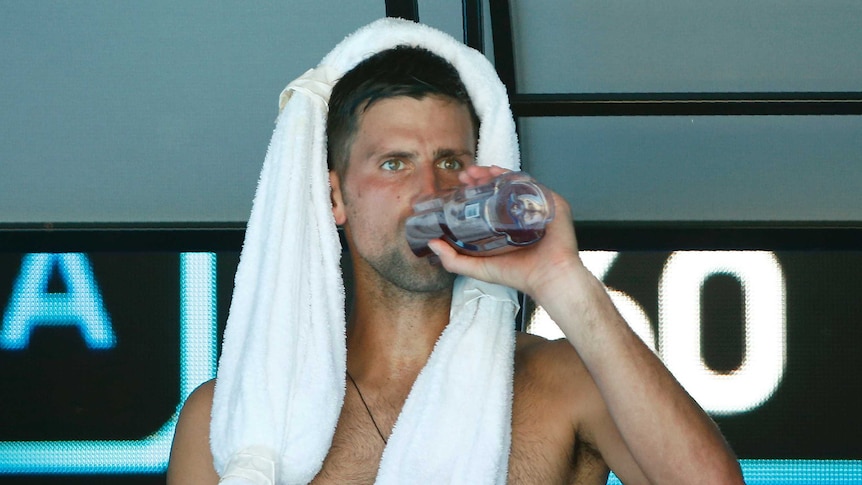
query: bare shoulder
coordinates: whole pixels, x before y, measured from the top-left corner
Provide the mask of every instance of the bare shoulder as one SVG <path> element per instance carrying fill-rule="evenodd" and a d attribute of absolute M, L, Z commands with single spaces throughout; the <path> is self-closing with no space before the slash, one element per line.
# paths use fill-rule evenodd
<path fill-rule="evenodd" d="M 586 367 L 574 348 L 565 339 L 552 341 L 528 334 L 519 334 L 516 346 L 513 412 L 512 453 L 510 460 L 510 483 L 604 483 L 607 478 L 607 467 L 596 448 L 587 423 L 602 405 L 600 395 Z"/>
<path fill-rule="evenodd" d="M 204 383 L 191 393 L 183 406 L 176 429 L 171 451 L 167 475 L 167 484 L 180 483 L 217 484 L 219 479 L 215 471 L 209 441 L 210 422 L 215 380 L 211 380 Z"/>
<path fill-rule="evenodd" d="M 517 337 L 515 363 L 515 371 L 530 381 L 533 385 L 550 387 L 546 390 L 552 394 L 546 397 L 552 398 L 566 391 L 582 394 L 589 389 L 584 388 L 595 387 L 591 377 L 583 362 L 574 347 L 565 339 L 551 340 L 525 333 L 519 333 Z"/>
<path fill-rule="evenodd" d="M 583 424 L 603 411 L 604 402 L 593 379 L 583 361 L 573 346 L 565 339 L 551 340 L 525 333 L 519 333 L 516 347 L 515 368 L 516 380 L 522 380 L 522 384 L 530 388 L 531 399 L 546 409 L 550 408 L 567 417 L 583 436 Z"/>

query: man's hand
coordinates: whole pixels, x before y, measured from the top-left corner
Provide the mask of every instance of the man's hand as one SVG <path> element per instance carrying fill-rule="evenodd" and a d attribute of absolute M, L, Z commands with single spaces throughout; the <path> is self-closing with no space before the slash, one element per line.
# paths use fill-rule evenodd
<path fill-rule="evenodd" d="M 547 226 L 545 235 L 538 243 L 518 250 L 493 256 L 472 256 L 460 254 L 445 241 L 438 239 L 429 242 L 429 248 L 437 254 L 442 264 L 448 271 L 486 281 L 511 287 L 528 294 L 538 301 L 551 291 L 558 279 L 573 272 L 586 271 L 578 255 L 578 249 L 573 226 L 570 207 L 562 197 L 554 193 L 552 195 L 556 214 L 553 221 Z M 488 183 L 508 170 L 494 166 L 488 167 L 470 166 L 458 176 L 461 182 L 470 187 Z"/>
<path fill-rule="evenodd" d="M 562 197 L 553 194 L 556 215 L 541 241 L 524 249 L 488 257 L 467 256 L 458 253 L 443 240 L 433 240 L 428 244 L 448 271 L 512 287 L 530 295 L 560 327 L 588 370 L 602 402 L 594 408 L 601 410 L 573 425 L 590 437 L 606 461 L 625 482 L 687 483 L 692 476 L 699 476 L 703 483 L 743 483 L 738 463 L 714 423 L 685 392 L 658 359 L 633 332 L 618 313 L 601 283 L 586 270 L 579 257 L 570 207 Z M 506 171 L 498 167 L 470 167 L 459 175 L 460 181 L 468 185 L 484 184 Z"/>

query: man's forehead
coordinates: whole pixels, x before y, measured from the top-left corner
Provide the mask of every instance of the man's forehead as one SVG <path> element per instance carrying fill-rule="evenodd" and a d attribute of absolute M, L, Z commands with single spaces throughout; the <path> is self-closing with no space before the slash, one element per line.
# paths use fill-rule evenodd
<path fill-rule="evenodd" d="M 448 139 L 433 147 L 435 159 L 451 156 L 462 158 L 464 163 L 472 163 L 476 152 L 478 132 L 475 121 L 467 105 L 457 98 L 436 94 L 431 94 L 418 97 L 403 95 L 378 98 L 364 104 L 357 109 L 356 123 L 349 139 L 346 168 L 350 165 L 350 161 L 369 160 L 383 157 L 400 158 L 411 158 L 418 157 L 420 151 L 414 143 L 417 133 L 423 133 L 424 129 L 435 129 L 441 127 L 422 126 L 422 120 L 428 120 L 428 113 L 433 112 L 427 101 L 436 101 L 438 106 L 445 109 L 439 114 L 447 119 L 447 123 L 442 125 L 444 130 L 449 130 Z M 444 112 L 450 107 L 457 108 L 458 114 L 453 117 L 453 111 Z M 413 117 L 413 110 L 422 113 Z M 461 131 L 457 126 L 463 126 L 466 131 Z M 462 124 L 458 118 L 466 122 Z"/>
<path fill-rule="evenodd" d="M 369 104 L 360 114 L 357 118 L 357 132 L 368 125 L 367 121 L 372 120 L 376 123 L 393 124 L 395 129 L 400 127 L 399 120 L 405 124 L 415 121 L 419 123 L 433 119 L 427 115 L 434 115 L 456 120 L 463 114 L 468 119 L 473 130 L 474 138 L 476 133 L 474 124 L 471 118 L 468 106 L 456 99 L 442 96 L 424 96 L 420 98 L 409 96 L 398 96 L 374 100 L 374 104 Z"/>
<path fill-rule="evenodd" d="M 417 101 L 434 100 L 446 103 L 450 103 L 455 106 L 464 107 L 469 113 L 469 107 L 461 100 L 447 95 L 436 93 L 422 93 L 424 94 L 414 96 L 410 95 L 401 95 L 377 97 L 372 96 L 360 103 L 357 109 L 357 119 L 361 121 L 363 117 L 367 112 L 381 104 L 389 105 L 395 102 L 408 100 Z"/>

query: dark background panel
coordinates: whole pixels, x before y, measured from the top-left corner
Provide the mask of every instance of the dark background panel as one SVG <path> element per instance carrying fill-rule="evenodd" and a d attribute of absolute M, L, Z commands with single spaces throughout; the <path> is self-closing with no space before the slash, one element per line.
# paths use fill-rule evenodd
<path fill-rule="evenodd" d="M 86 349 L 76 329 L 45 327 L 35 331 L 28 350 L 0 352 L 2 386 L 0 440 L 105 439 L 139 438 L 161 425 L 172 413 L 178 401 L 179 252 L 89 252 L 96 279 L 119 341 L 116 349 L 96 352 Z M 747 413 L 714 417 L 741 459 L 857 459 L 862 453 L 856 430 L 862 429 L 862 417 L 854 411 L 862 407 L 862 385 L 854 374 L 862 365 L 862 355 L 856 351 L 862 336 L 858 315 L 862 315 L 862 301 L 857 296 L 862 283 L 862 251 L 792 250 L 776 252 L 786 283 L 787 337 L 787 365 L 783 380 L 774 395 L 762 405 Z M 744 337 L 741 322 L 744 302 L 736 279 L 717 275 L 706 280 L 701 293 L 703 356 L 714 369 L 729 371 L 739 365 Z M 643 308 L 655 329 L 659 315 L 658 286 L 663 267 L 672 252 L 663 251 L 625 251 L 618 256 L 605 279 L 607 285 L 632 296 Z M 40 476 L 0 476 L 1 483 L 161 483 L 163 475 L 152 475 Z M 236 250 L 217 252 L 217 309 L 219 346 L 228 311 L 239 254 Z M 0 258 L 0 296 L 5 304 L 20 268 L 22 253 L 1 253 Z M 49 291 L 63 291 L 61 282 L 51 281 Z"/>
<path fill-rule="evenodd" d="M 776 459 L 858 459 L 862 454 L 862 444 L 858 439 L 858 430 L 862 429 L 862 416 L 855 410 L 862 409 L 862 385 L 857 374 L 862 365 L 862 353 L 857 351 L 862 338 L 862 300 L 858 297 L 862 282 L 862 253 L 855 251 L 788 251 L 776 253 L 786 281 L 787 362 L 784 377 L 774 395 L 761 406 L 747 413 L 714 417 L 740 458 Z M 714 276 L 706 280 L 702 289 L 702 349 L 704 358 L 715 370 L 732 370 L 741 363 L 745 337 L 742 326 L 744 303 L 737 280 L 726 276 Z M 620 255 L 605 280 L 606 285 L 629 294 L 643 307 L 656 331 L 658 318 L 658 283 L 662 267 L 670 252 L 629 252 Z"/>
<path fill-rule="evenodd" d="M 152 433 L 171 417 L 179 400 L 179 259 L 177 253 L 111 254 L 90 255 L 94 277 L 116 336 L 116 347 L 103 350 L 89 350 L 77 326 L 35 326 L 26 350 L 0 350 L 0 408 L 0 440 L 7 441 L 139 439 Z M 0 259 L 0 297 L 6 307 L 13 283 L 19 272 L 22 255 L 1 254 Z M 49 285 L 48 292 L 65 292 L 58 281 Z"/>
<path fill-rule="evenodd" d="M 793 252 L 779 254 L 787 284 L 787 365 L 784 380 L 772 398 L 754 412 L 738 416 L 718 418 L 718 422 L 740 456 L 766 458 L 859 459 L 862 455 L 862 442 L 858 439 L 862 424 L 862 385 L 858 373 L 862 365 L 862 354 L 857 350 L 862 338 L 862 300 L 858 297 L 862 284 L 862 252 L 823 253 L 816 255 Z"/>

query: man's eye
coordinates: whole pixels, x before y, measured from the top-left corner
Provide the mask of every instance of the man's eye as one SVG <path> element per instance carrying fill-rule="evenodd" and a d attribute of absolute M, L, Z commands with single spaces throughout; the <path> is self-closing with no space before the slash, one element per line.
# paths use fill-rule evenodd
<path fill-rule="evenodd" d="M 381 169 L 389 171 L 395 171 L 403 169 L 405 167 L 405 163 L 399 159 L 390 159 L 385 161 L 381 165 Z"/>
<path fill-rule="evenodd" d="M 438 162 L 438 168 L 451 171 L 456 170 L 461 170 L 465 167 L 462 162 L 456 159 L 447 158 L 449 159 L 443 159 Z"/>

